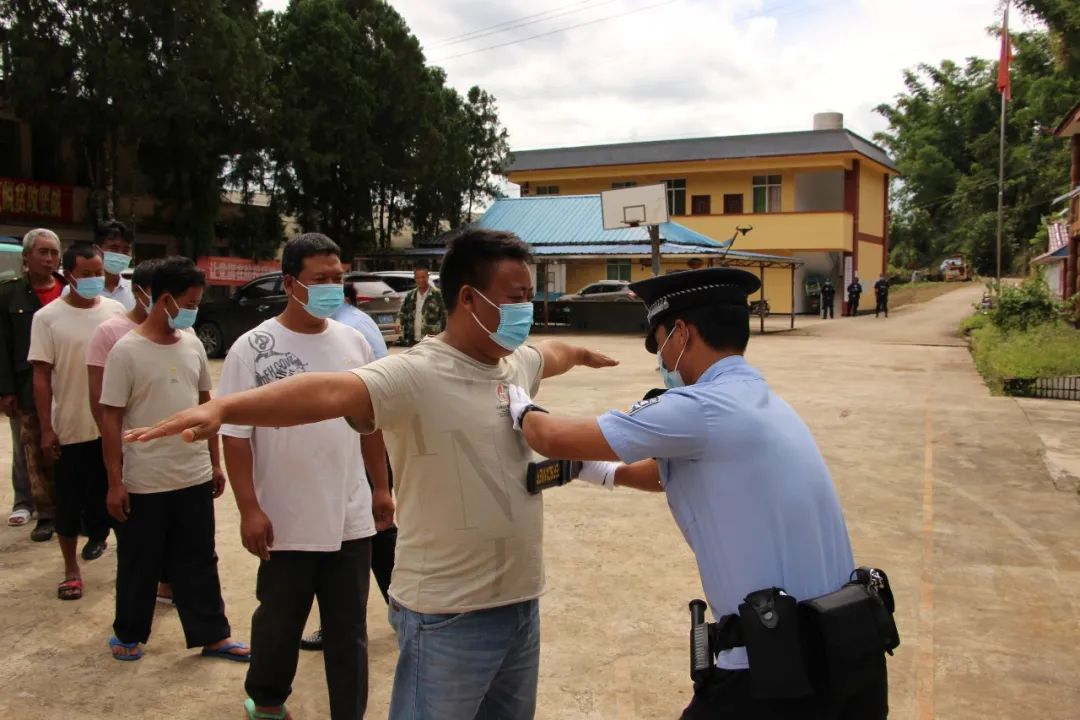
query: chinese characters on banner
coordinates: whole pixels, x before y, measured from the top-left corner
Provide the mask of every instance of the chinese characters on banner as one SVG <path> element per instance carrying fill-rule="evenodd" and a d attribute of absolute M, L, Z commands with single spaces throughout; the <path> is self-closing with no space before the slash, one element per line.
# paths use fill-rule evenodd
<path fill-rule="evenodd" d="M 1068 242 L 1068 228 L 1066 224 L 1062 222 L 1056 222 L 1048 224 L 1049 244 L 1048 252 L 1053 252 L 1065 246 Z"/>
<path fill-rule="evenodd" d="M 0 214 L 45 218 L 69 223 L 73 221 L 73 187 L 18 179 L 0 178 Z"/>
<path fill-rule="evenodd" d="M 197 266 L 206 273 L 208 284 L 214 285 L 239 286 L 264 274 L 280 271 L 280 262 L 275 260 L 255 261 L 243 258 L 211 256 L 204 256 L 197 259 Z"/>

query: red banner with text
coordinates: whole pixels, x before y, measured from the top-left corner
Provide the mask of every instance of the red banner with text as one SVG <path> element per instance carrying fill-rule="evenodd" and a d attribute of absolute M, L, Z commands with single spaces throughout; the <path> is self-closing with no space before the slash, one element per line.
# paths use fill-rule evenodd
<path fill-rule="evenodd" d="M 197 258 L 196 264 L 206 273 L 208 285 L 240 286 L 262 275 L 281 270 L 280 262 L 276 260 L 255 261 L 243 258 L 215 256 L 205 256 Z"/>

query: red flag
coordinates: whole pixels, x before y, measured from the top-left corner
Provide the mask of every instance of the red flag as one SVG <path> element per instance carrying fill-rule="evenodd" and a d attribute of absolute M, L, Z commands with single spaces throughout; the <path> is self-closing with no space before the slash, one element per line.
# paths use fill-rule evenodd
<path fill-rule="evenodd" d="M 1001 35 L 1001 45 L 998 72 L 997 87 L 998 91 L 1003 94 L 1005 100 L 1011 101 L 1011 79 L 1009 70 L 1011 61 L 1013 57 L 1008 27 L 1008 8 L 1006 7 L 1004 15 L 1003 24 Z"/>

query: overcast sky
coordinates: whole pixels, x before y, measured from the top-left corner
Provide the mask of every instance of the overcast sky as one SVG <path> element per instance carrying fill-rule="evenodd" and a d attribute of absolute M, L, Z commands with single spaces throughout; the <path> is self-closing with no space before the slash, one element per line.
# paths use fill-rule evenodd
<path fill-rule="evenodd" d="M 842 111 L 847 127 L 869 138 L 886 125 L 872 109 L 902 91 L 902 70 L 920 63 L 979 56 L 997 57 L 999 43 L 985 29 L 1000 22 L 999 0 L 398 0 L 391 2 L 422 42 L 429 62 L 445 68 L 449 82 L 463 92 L 476 84 L 495 95 L 514 150 L 640 140 L 810 129 L 815 111 Z M 289 0 L 263 0 L 264 7 L 282 10 Z M 1014 12 L 1010 25 L 1022 28 L 1025 20 Z"/>

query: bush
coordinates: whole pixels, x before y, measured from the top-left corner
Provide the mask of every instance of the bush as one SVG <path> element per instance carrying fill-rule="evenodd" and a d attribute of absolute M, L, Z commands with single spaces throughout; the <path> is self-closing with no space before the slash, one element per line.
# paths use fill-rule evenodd
<path fill-rule="evenodd" d="M 994 307 L 989 314 L 991 321 L 996 328 L 1005 331 L 1025 331 L 1036 326 L 1054 323 L 1063 318 L 1062 305 L 1052 295 L 1043 278 L 1033 278 L 1026 279 L 1020 286 L 1003 285 L 999 288 Z"/>
<path fill-rule="evenodd" d="M 961 324 L 961 331 L 966 334 L 970 334 L 977 330 L 984 328 L 991 322 L 988 314 L 980 312 L 965 319 Z"/>
<path fill-rule="evenodd" d="M 1006 331 L 991 323 L 972 331 L 972 349 L 977 367 L 994 392 L 1001 392 L 1005 378 L 1041 378 L 1080 375 L 1080 332 L 1062 322 L 1053 322 L 1021 330 Z"/>

